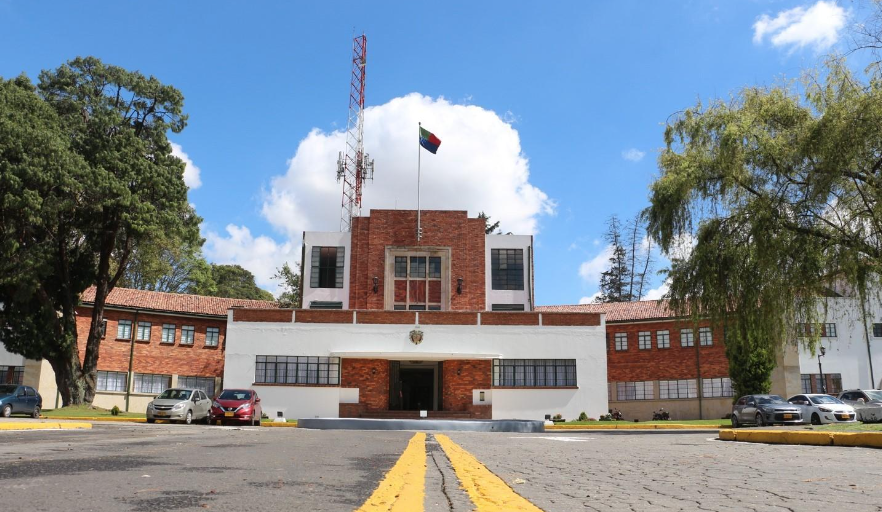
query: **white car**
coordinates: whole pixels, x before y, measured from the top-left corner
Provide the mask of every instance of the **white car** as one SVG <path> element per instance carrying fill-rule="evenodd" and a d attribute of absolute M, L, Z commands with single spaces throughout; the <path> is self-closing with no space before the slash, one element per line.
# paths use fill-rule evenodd
<path fill-rule="evenodd" d="M 853 407 L 832 396 L 824 394 L 802 394 L 791 397 L 788 401 L 791 404 L 798 406 L 802 409 L 802 416 L 806 422 L 816 425 L 831 423 L 841 423 L 856 422 L 856 413 Z"/>

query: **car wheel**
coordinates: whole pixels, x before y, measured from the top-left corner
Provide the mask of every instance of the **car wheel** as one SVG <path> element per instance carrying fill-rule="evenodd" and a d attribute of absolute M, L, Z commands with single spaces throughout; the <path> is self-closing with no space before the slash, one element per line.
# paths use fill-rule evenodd
<path fill-rule="evenodd" d="M 192 424 L 193 419 L 193 415 L 192 410 L 188 410 L 188 411 L 183 422 L 183 423 L 188 425 Z"/>
<path fill-rule="evenodd" d="M 757 413 L 756 416 L 756 425 L 761 427 L 766 426 L 766 424 L 763 416 L 761 413 Z"/>
<path fill-rule="evenodd" d="M 813 413 L 811 419 L 811 424 L 814 425 L 820 425 L 822 424 L 820 416 L 816 413 Z"/>
<path fill-rule="evenodd" d="M 155 418 L 148 418 L 147 417 L 146 422 L 152 424 L 156 422 Z"/>
<path fill-rule="evenodd" d="M 210 414 L 206 414 L 206 415 L 203 421 L 205 425 L 211 425 L 212 423 L 212 419 Z"/>
<path fill-rule="evenodd" d="M 12 408 L 11 404 L 8 404 L 3 407 L 2 412 L 2 416 L 6 418 L 12 417 L 11 416 L 12 412 Z"/>
<path fill-rule="evenodd" d="M 737 429 L 739 427 L 739 423 L 737 417 L 737 415 L 733 414 L 731 417 L 731 424 L 733 429 Z"/>
<path fill-rule="evenodd" d="M 35 407 L 32 413 L 32 417 L 35 419 L 39 419 L 40 417 L 40 411 L 41 411 L 39 406 L 35 406 Z"/>

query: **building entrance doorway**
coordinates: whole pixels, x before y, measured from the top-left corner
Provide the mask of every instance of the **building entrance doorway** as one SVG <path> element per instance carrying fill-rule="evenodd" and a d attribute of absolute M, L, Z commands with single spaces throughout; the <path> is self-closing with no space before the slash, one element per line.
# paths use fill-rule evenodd
<path fill-rule="evenodd" d="M 441 362 L 409 361 L 390 361 L 390 393 L 389 402 L 391 410 L 416 411 L 420 410 L 437 411 L 441 409 L 440 391 L 441 387 Z"/>

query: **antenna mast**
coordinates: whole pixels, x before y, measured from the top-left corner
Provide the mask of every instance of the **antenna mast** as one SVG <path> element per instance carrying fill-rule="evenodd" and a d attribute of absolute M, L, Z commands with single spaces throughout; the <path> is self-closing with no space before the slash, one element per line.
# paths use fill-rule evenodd
<path fill-rule="evenodd" d="M 337 182 L 343 181 L 342 208 L 340 230 L 346 232 L 351 230 L 352 217 L 361 215 L 362 191 L 365 180 L 373 180 L 374 163 L 364 151 L 363 133 L 364 129 L 364 102 L 366 58 L 366 36 L 363 34 L 353 39 L 353 53 L 345 153 L 339 152 L 337 167 Z"/>

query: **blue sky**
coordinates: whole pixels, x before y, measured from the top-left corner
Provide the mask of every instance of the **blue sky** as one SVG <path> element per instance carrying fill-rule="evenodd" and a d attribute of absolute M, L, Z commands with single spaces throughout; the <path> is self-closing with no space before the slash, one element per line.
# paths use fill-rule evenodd
<path fill-rule="evenodd" d="M 246 2 L 39 2 L 0 0 L 0 76 L 8 78 L 24 72 L 35 79 L 41 69 L 53 68 L 77 55 L 94 55 L 109 63 L 151 74 L 183 91 L 189 127 L 170 137 L 189 162 L 190 199 L 204 219 L 205 252 L 211 261 L 240 263 L 255 273 L 261 286 L 277 291 L 269 277 L 281 262 L 298 260 L 301 230 L 338 230 L 341 186 L 335 181 L 336 153 L 344 148 L 341 130 L 346 125 L 352 36 L 363 31 L 368 36 L 366 148 L 375 160 L 377 177 L 364 191 L 368 208 L 415 208 L 416 120 L 443 139 L 438 155 L 423 154 L 423 207 L 484 211 L 502 222 L 503 230 L 536 234 L 536 291 L 538 304 L 576 303 L 596 292 L 605 220 L 613 213 L 627 219 L 646 206 L 666 118 L 702 99 L 726 98 L 741 86 L 770 84 L 818 64 L 824 53 L 848 49 L 848 27 L 859 20 L 864 3 L 821 1 L 543 2 L 262 2 L 259 7 Z M 658 292 L 663 280 L 657 276 L 651 286 Z"/>

